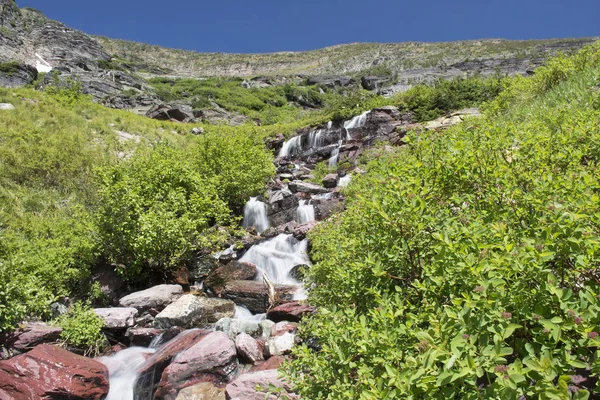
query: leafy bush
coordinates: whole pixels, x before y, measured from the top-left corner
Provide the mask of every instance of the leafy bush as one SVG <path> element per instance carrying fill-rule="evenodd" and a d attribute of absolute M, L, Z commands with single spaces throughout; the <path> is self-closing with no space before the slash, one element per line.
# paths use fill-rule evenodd
<path fill-rule="evenodd" d="M 151 273 L 161 272 L 184 262 L 194 248 L 212 245 L 218 237 L 202 236 L 208 228 L 218 223 L 227 224 L 230 213 L 225 202 L 221 200 L 211 180 L 199 173 L 187 156 L 182 152 L 166 146 L 159 146 L 156 150 L 136 156 L 131 160 L 106 169 L 100 175 L 98 225 L 104 250 L 110 261 L 124 265 L 121 271 L 127 278 L 134 280 L 145 278 Z"/>
<path fill-rule="evenodd" d="M 600 296 L 600 203 L 598 171 L 600 164 L 600 112 L 589 107 L 600 68 L 600 43 L 577 55 L 575 65 L 584 53 L 586 62 L 571 70 L 571 62 L 549 63 L 552 73 L 541 72 L 525 85 L 519 77 L 507 90 L 515 104 L 506 101 L 507 112 L 464 124 L 441 133 L 408 134 L 404 150 L 380 157 L 370 164 L 367 172 L 346 189 L 348 211 L 321 225 L 311 236 L 315 264 L 307 273 L 310 301 L 319 307 L 319 314 L 303 323 L 300 333 L 320 349 L 297 348 L 287 371 L 299 394 L 309 399 L 384 399 L 388 398 L 475 399 L 585 399 L 599 394 Z M 529 98 L 532 86 L 538 94 Z"/>
<path fill-rule="evenodd" d="M 61 334 L 61 338 L 66 345 L 82 349 L 88 355 L 94 356 L 100 353 L 106 341 L 101 330 L 104 324 L 103 319 L 97 315 L 88 305 L 80 302 L 75 302 L 72 306 L 69 311 L 58 319 L 57 323 L 63 330 Z"/>

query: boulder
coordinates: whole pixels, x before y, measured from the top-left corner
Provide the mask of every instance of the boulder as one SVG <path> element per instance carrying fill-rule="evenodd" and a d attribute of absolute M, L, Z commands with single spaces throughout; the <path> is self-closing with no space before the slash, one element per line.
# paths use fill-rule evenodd
<path fill-rule="evenodd" d="M 192 328 L 204 323 L 215 322 L 224 317 L 232 317 L 235 313 L 235 304 L 231 301 L 213 298 L 199 297 L 192 294 L 188 294 L 181 297 L 176 301 L 168 306 L 155 317 L 154 324 L 155 327 L 164 329 L 176 326 L 187 328 Z"/>
<path fill-rule="evenodd" d="M 207 382 L 203 382 L 192 386 L 187 387 L 179 391 L 176 400 L 226 400 L 225 389 L 217 387 L 211 383 Z"/>
<path fill-rule="evenodd" d="M 95 313 L 104 320 L 104 328 L 111 329 L 124 329 L 131 327 L 135 325 L 135 318 L 139 311 L 135 308 L 128 308 L 116 307 L 114 308 L 100 308 L 94 309 Z"/>
<path fill-rule="evenodd" d="M 471 108 L 469 109 L 464 109 L 447 115 L 426 123 L 424 125 L 425 129 L 430 130 L 436 130 L 446 128 L 458 124 L 462 122 L 468 117 L 479 117 L 481 114 L 477 108 Z"/>
<path fill-rule="evenodd" d="M 339 178 L 338 174 L 327 174 L 322 180 L 323 186 L 326 188 L 334 188 L 337 186 L 338 178 Z"/>
<path fill-rule="evenodd" d="M 143 347 L 150 347 L 153 342 L 157 341 L 154 347 L 171 340 L 183 331 L 183 328 L 175 327 L 170 329 L 144 328 L 135 327 L 127 330 L 126 335 L 129 340 L 130 346 Z"/>
<path fill-rule="evenodd" d="M 271 329 L 271 337 L 280 336 L 284 334 L 289 333 L 295 334 L 297 332 L 298 328 L 298 323 L 285 321 L 283 321 L 276 323 Z"/>
<path fill-rule="evenodd" d="M 305 276 L 306 271 L 310 268 L 308 265 L 295 265 L 290 271 L 290 276 L 298 281 L 303 281 Z"/>
<path fill-rule="evenodd" d="M 153 398 L 156 384 L 158 384 L 165 369 L 171 362 L 174 357 L 185 350 L 191 348 L 203 338 L 211 333 L 211 331 L 195 329 L 183 332 L 163 346 L 159 350 L 146 360 L 146 362 L 138 369 L 139 375 L 135 383 L 135 393 L 141 398 Z"/>
<path fill-rule="evenodd" d="M 0 110 L 8 111 L 13 110 L 15 110 L 15 106 L 9 103 L 0 103 Z"/>
<path fill-rule="evenodd" d="M 369 91 L 378 90 L 384 86 L 390 84 L 392 80 L 391 77 L 383 76 L 363 76 L 361 79 L 361 84 L 364 89 Z"/>
<path fill-rule="evenodd" d="M 185 111 L 179 107 L 164 104 L 153 106 L 146 114 L 146 116 L 153 119 L 166 121 L 189 122 L 194 121 L 194 115 Z"/>
<path fill-rule="evenodd" d="M 62 332 L 62 328 L 49 326 L 43 322 L 29 322 L 12 332 L 0 336 L 0 343 L 3 343 L 6 348 L 18 353 L 26 352 L 41 344 L 57 342 Z"/>
<path fill-rule="evenodd" d="M 270 335 L 271 328 L 274 323 L 268 320 L 258 321 L 238 319 L 224 318 L 215 323 L 215 330 L 227 333 L 230 339 L 234 340 L 239 334 L 244 333 L 254 338 L 268 338 Z"/>
<path fill-rule="evenodd" d="M 119 291 L 124 287 L 124 281 L 116 272 L 114 266 L 110 265 L 103 265 L 94 269 L 91 276 L 91 281 L 99 284 L 102 292 L 111 302 L 117 300 Z M 117 132 L 120 138 L 122 134 L 127 134 L 124 132 Z"/>
<path fill-rule="evenodd" d="M 183 289 L 181 285 L 159 285 L 148 289 L 130 294 L 120 299 L 119 304 L 122 307 L 132 307 L 137 309 L 141 313 L 148 310 L 153 309 L 161 310 L 179 298 L 183 293 Z"/>
<path fill-rule="evenodd" d="M 356 82 L 351 78 L 337 75 L 316 75 L 308 78 L 307 83 L 309 85 L 316 85 L 328 87 L 333 88 L 337 86 L 343 87 L 350 86 Z"/>
<path fill-rule="evenodd" d="M 219 293 L 227 282 L 239 280 L 251 280 L 255 278 L 257 274 L 257 269 L 255 265 L 245 262 L 232 261 L 223 266 L 220 266 L 210 272 L 205 281 L 205 286 L 217 293 Z"/>
<path fill-rule="evenodd" d="M 266 343 L 266 349 L 269 356 L 279 356 L 289 354 L 296 343 L 296 335 L 288 332 L 281 335 L 269 338 Z"/>
<path fill-rule="evenodd" d="M 281 379 L 276 369 L 253 372 L 241 375 L 234 381 L 227 385 L 226 390 L 227 398 L 233 400 L 276 400 L 282 398 L 280 394 L 270 394 L 273 392 L 270 387 L 280 388 L 287 392 L 284 398 L 293 399 L 299 399 L 299 397 L 291 392 L 291 387 Z"/>
<path fill-rule="evenodd" d="M 328 193 L 329 190 L 321 186 L 308 182 L 296 180 L 289 183 L 288 186 L 292 192 L 297 193 L 319 194 Z"/>
<path fill-rule="evenodd" d="M 221 293 L 222 298 L 230 300 L 239 305 L 243 305 L 253 313 L 265 313 L 269 306 L 269 301 L 268 290 L 263 282 L 255 281 L 233 281 L 226 284 Z M 298 287 L 291 285 L 284 285 L 274 284 L 276 292 L 282 300 L 291 300 Z"/>
<path fill-rule="evenodd" d="M 310 231 L 317 225 L 317 221 L 311 221 L 300 225 L 298 225 L 294 228 L 293 233 L 294 238 L 301 241 L 305 239 L 309 231 Z"/>
<path fill-rule="evenodd" d="M 240 333 L 235 340 L 235 344 L 237 352 L 242 360 L 247 361 L 253 364 L 264 360 L 263 356 L 262 351 L 256 340 L 251 336 L 245 333 Z"/>
<path fill-rule="evenodd" d="M 275 370 L 279 368 L 288 358 L 288 356 L 272 356 L 267 360 L 263 362 L 258 363 L 251 368 L 249 372 L 255 372 L 269 370 Z"/>
<path fill-rule="evenodd" d="M 189 275 L 190 279 L 199 281 L 206 277 L 211 271 L 221 265 L 218 260 L 211 256 L 212 255 L 201 255 L 195 258 L 193 262 L 193 266 L 190 268 Z"/>
<path fill-rule="evenodd" d="M 275 322 L 285 321 L 300 322 L 303 316 L 313 314 L 316 312 L 316 308 L 307 304 L 300 302 L 294 301 L 296 302 L 291 302 L 280 305 L 268 311 L 267 318 Z"/>
<path fill-rule="evenodd" d="M 0 87 L 14 88 L 21 87 L 30 84 L 36 80 L 38 76 L 38 72 L 37 69 L 31 66 L 15 62 L 9 62 L 0 64 Z"/>
<path fill-rule="evenodd" d="M 235 372 L 237 368 L 236 350 L 235 345 L 224 332 L 212 332 L 201 339 L 192 346 L 186 349 L 176 356 L 168 367 L 164 370 L 155 397 L 160 398 L 173 398 L 181 389 L 209 379 L 213 380 L 217 383 L 227 383 Z"/>
<path fill-rule="evenodd" d="M 104 399 L 109 391 L 108 370 L 103 364 L 95 360 L 77 355 L 54 345 L 43 344 L 36 347 L 29 352 L 0 363 L 0 398 L 5 399 L 25 400 L 30 399 Z"/>

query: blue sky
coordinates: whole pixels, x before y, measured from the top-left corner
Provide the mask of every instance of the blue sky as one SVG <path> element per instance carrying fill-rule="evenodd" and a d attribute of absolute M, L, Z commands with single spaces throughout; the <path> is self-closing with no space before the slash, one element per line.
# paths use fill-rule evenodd
<path fill-rule="evenodd" d="M 17 0 L 18 6 L 38 8 L 51 18 L 88 33 L 202 52 L 261 52 L 310 50 L 336 44 L 360 42 L 446 41 L 487 38 L 528 39 L 600 36 L 600 0 L 369 0 L 262 0 L 258 1 L 236 0 Z"/>

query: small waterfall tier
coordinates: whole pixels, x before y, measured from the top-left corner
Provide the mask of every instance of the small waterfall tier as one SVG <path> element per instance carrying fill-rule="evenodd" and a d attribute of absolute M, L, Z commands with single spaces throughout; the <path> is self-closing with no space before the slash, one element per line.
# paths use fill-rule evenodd
<path fill-rule="evenodd" d="M 280 151 L 279 156 L 280 158 L 292 155 L 298 155 L 302 150 L 302 136 L 299 135 L 292 138 L 284 143 Z"/>
<path fill-rule="evenodd" d="M 300 283 L 290 275 L 291 270 L 298 265 L 308 265 L 310 262 L 307 253 L 307 247 L 308 243 L 306 240 L 298 241 L 292 235 L 286 234 L 280 234 L 280 235 L 255 245 L 248 250 L 240 260 L 240 262 L 248 262 L 257 266 L 259 273 L 256 279 L 261 281 L 263 274 L 272 282 L 276 284 L 286 284 L 299 285 Z"/>
<path fill-rule="evenodd" d="M 352 180 L 352 176 L 348 174 L 343 177 L 340 178 L 338 184 L 338 186 L 342 187 L 346 187 L 351 181 Z"/>
<path fill-rule="evenodd" d="M 299 200 L 299 206 L 297 210 L 296 220 L 298 224 L 302 224 L 310 222 L 315 220 L 315 211 L 314 207 L 309 200 Z"/>
<path fill-rule="evenodd" d="M 350 134 L 349 130 L 363 127 L 366 123 L 367 121 L 367 117 L 370 112 L 371 111 L 367 111 L 355 117 L 354 117 L 350 120 L 345 122 L 344 124 L 344 128 L 346 131 L 346 140 L 351 140 L 352 138 Z"/>
<path fill-rule="evenodd" d="M 244 208 L 244 216 L 243 227 L 246 229 L 253 225 L 260 234 L 269 228 L 269 223 L 267 215 L 267 205 L 256 198 L 251 198 L 246 204 Z"/>
<path fill-rule="evenodd" d="M 109 393 L 105 400 L 134 400 L 134 386 L 138 377 L 138 370 L 144 363 L 149 356 L 155 352 L 154 348 L 131 347 L 123 350 L 109 357 L 102 357 L 97 359 L 106 366 L 109 372 Z"/>

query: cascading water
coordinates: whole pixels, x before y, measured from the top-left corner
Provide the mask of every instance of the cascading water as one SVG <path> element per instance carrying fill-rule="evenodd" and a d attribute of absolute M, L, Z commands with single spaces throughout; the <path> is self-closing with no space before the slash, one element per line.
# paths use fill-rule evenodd
<path fill-rule="evenodd" d="M 302 150 L 302 136 L 295 136 L 289 140 L 284 143 L 281 150 L 280 149 L 279 157 L 285 157 L 291 155 L 299 154 Z"/>
<path fill-rule="evenodd" d="M 318 148 L 323 147 L 324 143 L 324 133 L 323 131 L 319 129 L 320 130 L 314 131 L 309 133 L 308 138 L 308 147 L 311 148 Z"/>
<path fill-rule="evenodd" d="M 333 168 L 337 167 L 338 161 L 339 160 L 340 150 L 343 142 L 344 141 L 340 140 L 337 147 L 333 150 L 330 157 L 328 161 L 329 168 Z"/>
<path fill-rule="evenodd" d="M 250 321 L 255 321 L 257 322 L 262 321 L 266 319 L 266 313 L 258 314 L 253 315 L 249 309 L 243 306 L 236 306 L 235 311 L 234 319 Z"/>
<path fill-rule="evenodd" d="M 296 240 L 293 235 L 281 234 L 273 238 L 260 243 L 251 247 L 240 260 L 240 262 L 248 262 L 257 266 L 259 273 L 256 280 L 262 280 L 263 273 L 273 284 L 284 284 L 299 285 L 300 283 L 290 275 L 290 271 L 297 265 L 308 265 L 310 262 L 307 253 L 307 247 L 308 243 L 306 240 L 300 241 Z"/>
<path fill-rule="evenodd" d="M 338 186 L 342 187 L 346 187 L 351 181 L 352 180 L 352 176 L 351 175 L 347 175 L 339 179 Z"/>
<path fill-rule="evenodd" d="M 312 199 L 317 200 L 329 200 L 333 198 L 334 194 L 333 192 L 329 192 L 327 193 L 312 195 Z"/>
<path fill-rule="evenodd" d="M 134 386 L 138 377 L 138 370 L 144 363 L 151 354 L 155 353 L 155 349 L 138 347 L 131 347 L 108 357 L 100 357 L 98 360 L 108 368 L 109 374 L 109 393 L 105 400 L 134 400 Z"/>
<path fill-rule="evenodd" d="M 251 198 L 246 204 L 244 208 L 244 216 L 243 227 L 246 229 L 253 225 L 260 234 L 269 228 L 269 223 L 267 215 L 267 205 L 256 198 Z"/>
<path fill-rule="evenodd" d="M 310 202 L 310 200 L 299 200 L 299 206 L 297 210 L 296 222 L 298 222 L 298 224 L 302 224 L 316 220 L 315 219 L 315 211 L 314 207 Z"/>
<path fill-rule="evenodd" d="M 354 129 L 363 127 L 366 123 L 368 114 L 371 112 L 370 111 L 366 111 L 366 112 L 354 117 L 350 120 L 345 122 L 344 124 L 344 128 L 346 131 L 346 138 L 347 140 L 351 140 L 352 138 L 349 131 L 350 129 Z"/>

